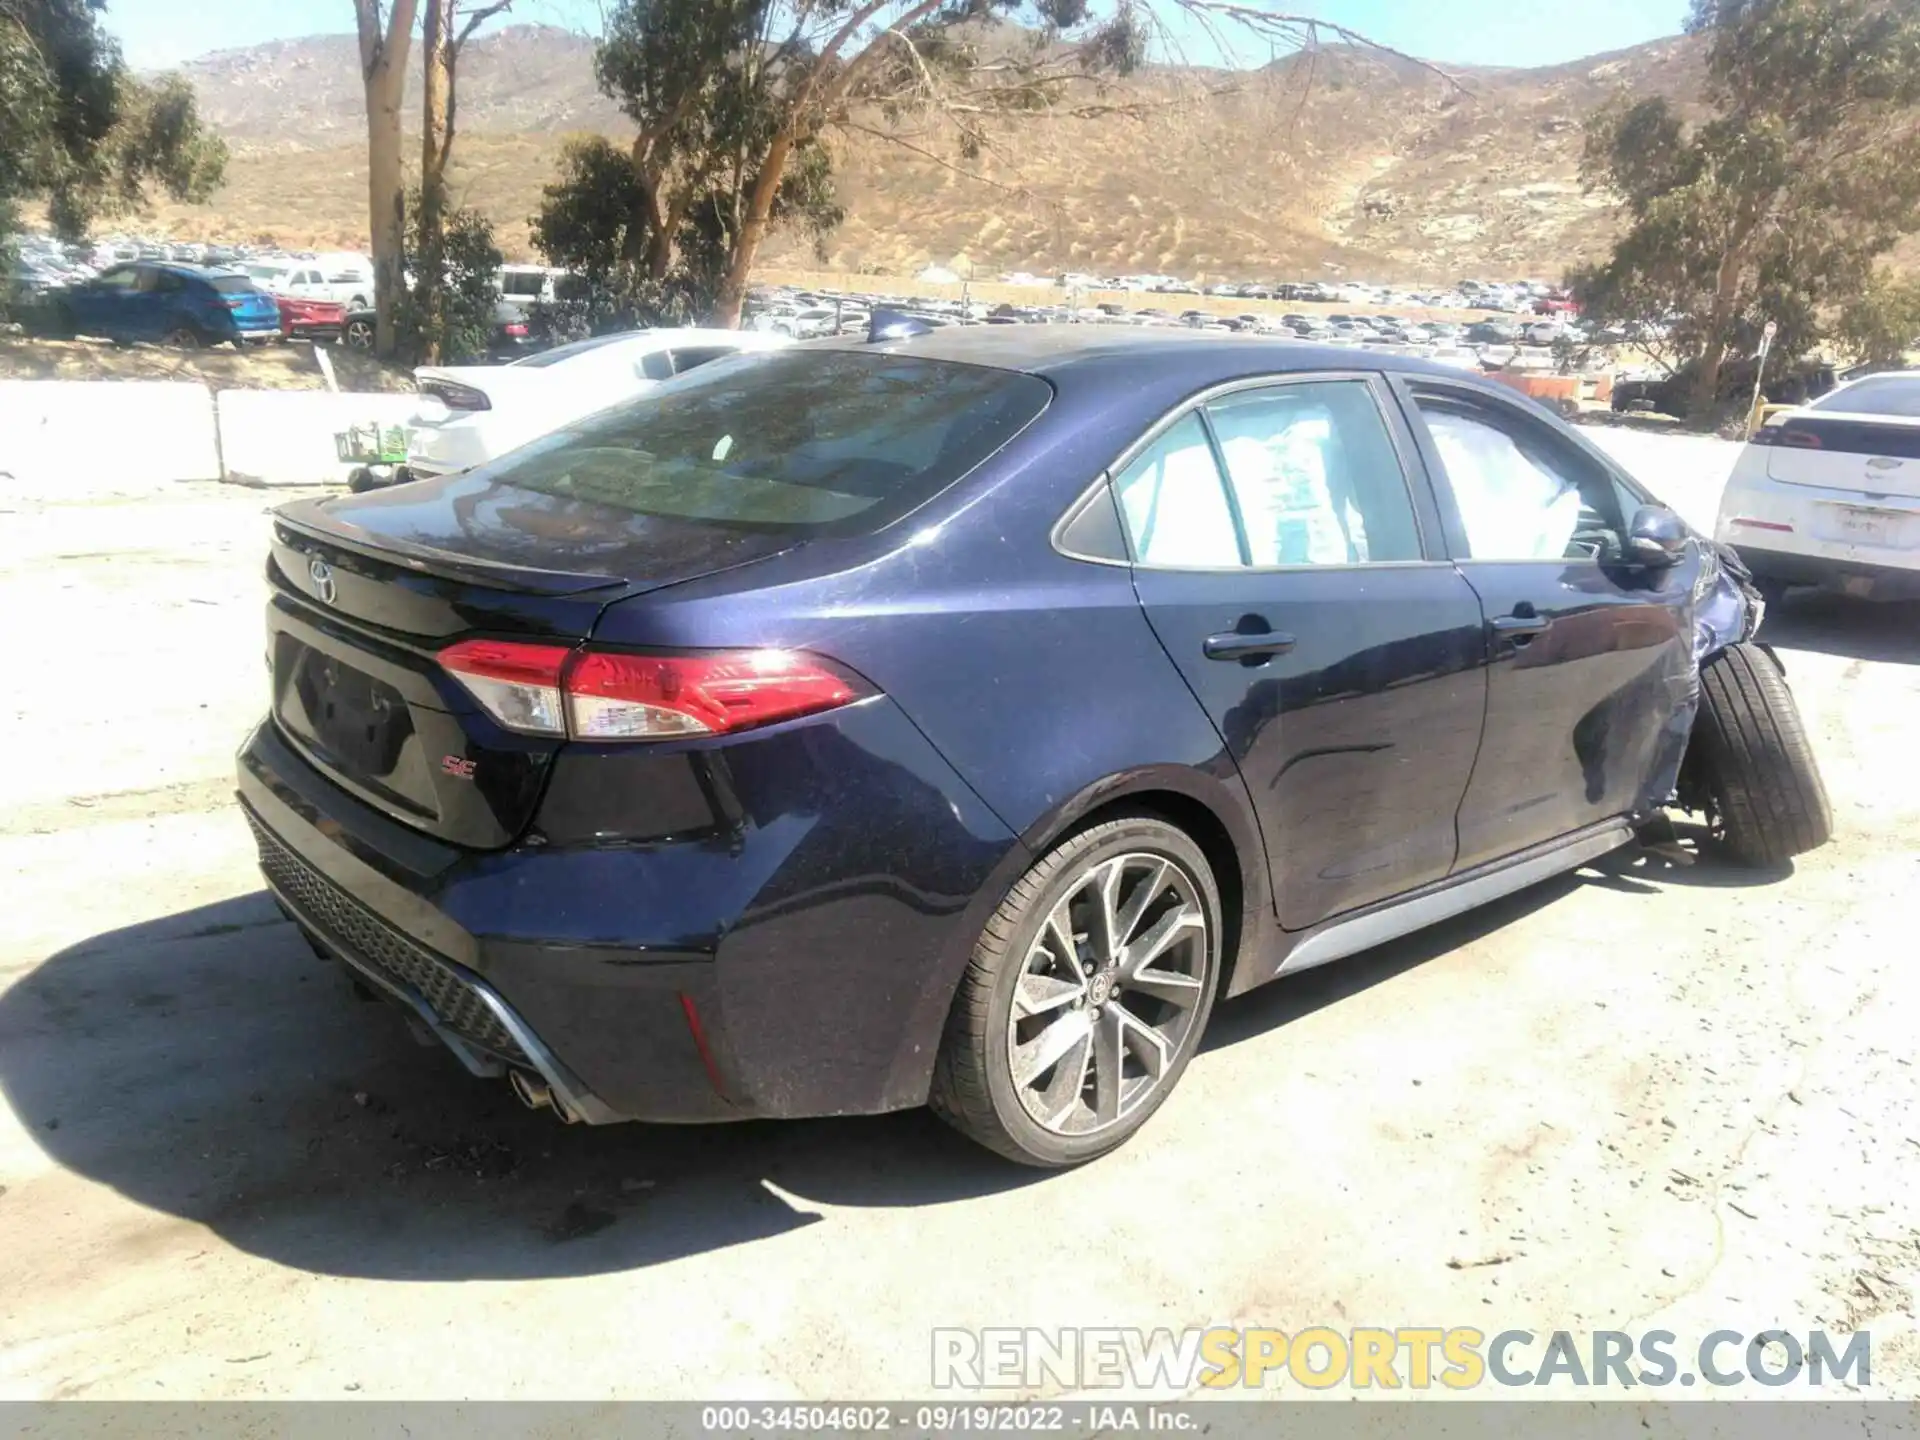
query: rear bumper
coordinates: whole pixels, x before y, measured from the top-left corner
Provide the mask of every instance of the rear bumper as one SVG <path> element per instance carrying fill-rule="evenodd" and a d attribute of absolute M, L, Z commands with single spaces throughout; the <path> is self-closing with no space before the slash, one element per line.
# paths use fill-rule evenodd
<path fill-rule="evenodd" d="M 1741 456 L 1723 494 L 1714 537 L 1735 548 L 1756 579 L 1823 587 L 1863 598 L 1903 599 L 1920 596 L 1920 499 L 1781 482 L 1765 473 L 1766 451 L 1749 447 Z M 1889 517 L 1894 527 L 1880 543 L 1836 537 L 1833 516 L 1859 510 Z"/>
<path fill-rule="evenodd" d="M 1920 568 L 1761 548 L 1743 544 L 1734 544 L 1739 557 L 1757 580 L 1820 587 L 1863 599 L 1890 600 L 1920 599 Z"/>
<path fill-rule="evenodd" d="M 1022 849 L 887 701 L 798 727 L 776 727 L 731 766 L 699 758 L 686 804 L 733 811 L 727 827 L 697 827 L 692 810 L 662 823 L 688 838 L 610 844 L 589 839 L 623 803 L 619 771 L 643 757 L 581 755 L 582 775 L 557 775 L 530 842 L 492 852 L 464 850 L 402 825 L 338 788 L 263 723 L 239 754 L 238 790 L 271 890 L 319 950 L 342 960 L 429 1026 L 476 1075 L 524 1070 L 544 1080 L 564 1110 L 593 1123 L 627 1119 L 684 1122 L 885 1111 L 923 1103 L 945 1013 L 981 922 L 1025 859 Z"/>

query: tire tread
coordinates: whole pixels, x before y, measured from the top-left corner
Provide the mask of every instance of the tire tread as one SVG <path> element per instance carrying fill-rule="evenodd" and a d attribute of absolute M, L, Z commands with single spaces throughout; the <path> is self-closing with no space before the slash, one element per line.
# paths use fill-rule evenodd
<path fill-rule="evenodd" d="M 1825 843 L 1832 835 L 1831 807 L 1801 717 L 1777 663 L 1757 644 L 1735 644 L 1713 656 L 1702 669 L 1701 737 L 1707 774 L 1725 824 L 1727 849 L 1743 864 L 1772 868 Z"/>

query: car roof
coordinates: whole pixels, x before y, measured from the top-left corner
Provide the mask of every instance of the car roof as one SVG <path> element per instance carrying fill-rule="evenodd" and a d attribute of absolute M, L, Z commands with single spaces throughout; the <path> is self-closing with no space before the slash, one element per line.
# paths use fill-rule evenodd
<path fill-rule="evenodd" d="M 858 349 L 1021 371 L 1050 379 L 1063 379 L 1076 370 L 1097 368 L 1106 379 L 1135 379 L 1144 384 L 1175 374 L 1189 390 L 1261 375 L 1328 370 L 1376 369 L 1458 379 L 1457 371 L 1406 357 L 1270 336 L 1173 329 L 1141 329 L 1093 325 L 1003 326 L 948 326 L 923 334 L 873 344 L 858 336 L 812 342 L 807 348 Z"/>
<path fill-rule="evenodd" d="M 1096 325 L 956 326 L 878 343 L 847 336 L 801 344 L 795 349 L 861 351 L 999 368 L 1033 375 L 1049 382 L 1061 398 L 1128 415 L 1163 414 L 1203 392 L 1238 382 L 1288 375 L 1388 373 L 1433 380 L 1455 388 L 1464 384 L 1500 402 L 1549 414 L 1536 400 L 1458 365 L 1344 345 L 1330 345 L 1263 332 L 1234 333 L 1186 329 L 1140 329 Z"/>

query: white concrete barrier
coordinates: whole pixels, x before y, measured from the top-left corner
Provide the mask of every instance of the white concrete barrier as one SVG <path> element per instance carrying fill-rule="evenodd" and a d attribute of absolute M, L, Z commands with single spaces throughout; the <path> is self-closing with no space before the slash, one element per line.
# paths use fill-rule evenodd
<path fill-rule="evenodd" d="M 335 435 L 355 426 L 402 424 L 413 415 L 420 398 L 410 394 L 227 390 L 217 396 L 218 427 L 227 480 L 262 485 L 304 485 L 346 483 L 351 466 L 338 460 Z"/>
<path fill-rule="evenodd" d="M 54 499 L 107 497 L 150 490 L 156 483 L 221 479 L 213 396 L 203 383 L 149 381 L 91 382 L 0 380 L 0 475 L 8 493 Z"/>

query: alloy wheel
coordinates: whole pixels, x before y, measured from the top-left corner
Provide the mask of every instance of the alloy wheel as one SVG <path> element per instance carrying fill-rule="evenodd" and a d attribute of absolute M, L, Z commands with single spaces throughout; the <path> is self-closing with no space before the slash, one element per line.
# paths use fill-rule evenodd
<path fill-rule="evenodd" d="M 1015 1092 L 1030 1119 L 1055 1135 L 1082 1137 L 1116 1126 L 1157 1093 L 1189 1042 L 1211 984 L 1212 936 L 1195 881 L 1180 863 L 1163 854 L 1133 852 L 1096 862 L 1073 880 L 1047 916 L 1025 957 L 1009 1011 L 1007 1055 Z"/>

